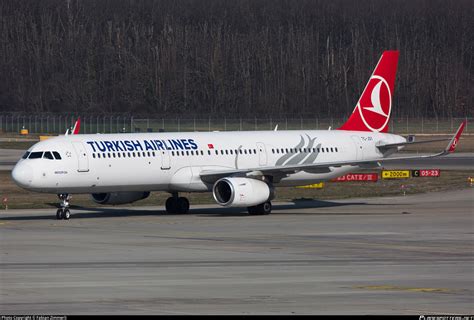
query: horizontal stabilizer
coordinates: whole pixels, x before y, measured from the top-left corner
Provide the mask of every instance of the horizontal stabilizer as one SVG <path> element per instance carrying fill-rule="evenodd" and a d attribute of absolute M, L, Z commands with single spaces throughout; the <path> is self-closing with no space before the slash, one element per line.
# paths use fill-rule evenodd
<path fill-rule="evenodd" d="M 421 144 L 437 142 L 444 141 L 448 141 L 452 139 L 450 138 L 438 138 L 440 139 L 425 140 L 421 141 L 403 142 L 398 143 L 384 144 L 378 145 L 376 146 L 379 150 L 384 151 L 394 148 L 397 148 L 403 146 L 407 146 Z"/>

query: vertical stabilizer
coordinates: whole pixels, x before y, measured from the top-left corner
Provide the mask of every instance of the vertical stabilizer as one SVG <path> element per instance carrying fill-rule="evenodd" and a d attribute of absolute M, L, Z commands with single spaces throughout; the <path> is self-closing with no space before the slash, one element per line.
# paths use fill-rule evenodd
<path fill-rule="evenodd" d="M 399 51 L 384 51 L 359 100 L 350 117 L 338 130 L 368 131 L 371 132 L 387 132 L 388 130 L 394 92 L 394 86 L 399 55 Z"/>

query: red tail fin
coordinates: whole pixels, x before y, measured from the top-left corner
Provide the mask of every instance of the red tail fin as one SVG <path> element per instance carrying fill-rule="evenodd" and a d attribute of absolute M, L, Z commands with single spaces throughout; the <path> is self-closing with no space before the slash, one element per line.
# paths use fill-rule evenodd
<path fill-rule="evenodd" d="M 394 92 L 394 85 L 399 55 L 399 51 L 385 51 L 382 55 L 359 100 L 353 112 L 349 118 L 338 130 L 370 131 L 373 132 L 387 132 L 389 123 L 392 105 L 392 100 Z"/>
<path fill-rule="evenodd" d="M 80 130 L 81 121 L 80 120 L 80 116 L 75 123 L 72 134 L 79 134 Z"/>

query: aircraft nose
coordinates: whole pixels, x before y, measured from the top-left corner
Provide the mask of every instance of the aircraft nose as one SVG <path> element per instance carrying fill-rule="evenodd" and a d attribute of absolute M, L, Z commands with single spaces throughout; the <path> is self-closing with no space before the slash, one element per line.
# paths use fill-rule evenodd
<path fill-rule="evenodd" d="M 25 187 L 29 186 L 32 182 L 33 178 L 33 168 L 23 162 L 17 164 L 14 168 L 12 172 L 12 177 L 16 184 L 20 186 Z"/>

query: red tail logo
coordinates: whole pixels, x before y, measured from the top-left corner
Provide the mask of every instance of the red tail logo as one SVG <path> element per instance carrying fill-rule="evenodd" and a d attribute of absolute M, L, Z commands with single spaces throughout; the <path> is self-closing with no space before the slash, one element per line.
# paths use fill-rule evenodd
<path fill-rule="evenodd" d="M 348 120 L 339 130 L 369 131 L 374 132 L 387 132 L 391 113 L 393 92 L 399 53 L 398 51 L 385 51 L 382 55 L 359 100 L 353 112 Z"/>

